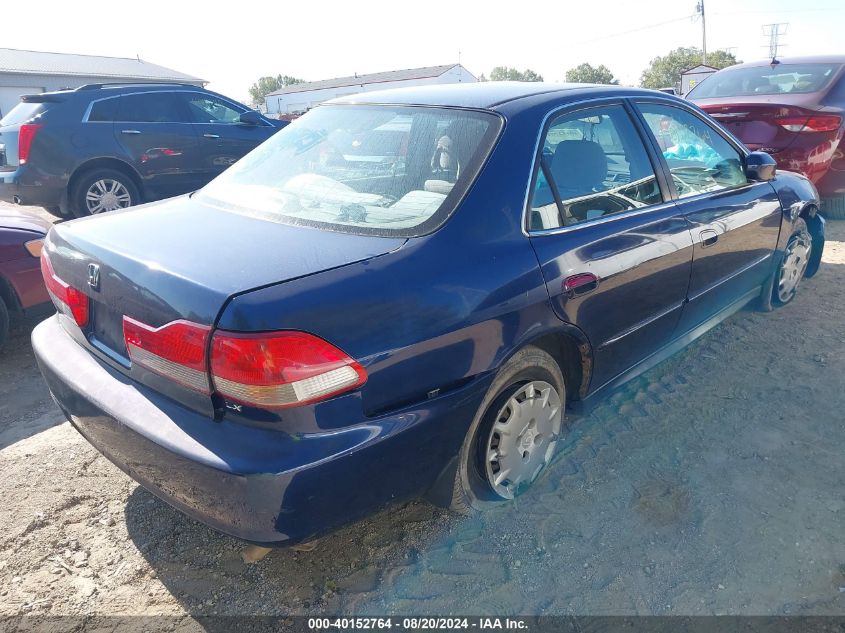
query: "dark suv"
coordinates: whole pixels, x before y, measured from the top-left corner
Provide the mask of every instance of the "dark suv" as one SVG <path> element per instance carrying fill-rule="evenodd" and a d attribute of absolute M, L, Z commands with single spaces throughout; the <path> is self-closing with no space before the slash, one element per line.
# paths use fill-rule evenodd
<path fill-rule="evenodd" d="M 270 120 L 243 105 L 197 86 L 178 84 L 93 84 L 74 89 L 27 96 L 0 121 L 0 200 L 43 207 L 55 215 L 79 217 L 190 192 L 202 186 L 283 126 L 286 122 Z"/>

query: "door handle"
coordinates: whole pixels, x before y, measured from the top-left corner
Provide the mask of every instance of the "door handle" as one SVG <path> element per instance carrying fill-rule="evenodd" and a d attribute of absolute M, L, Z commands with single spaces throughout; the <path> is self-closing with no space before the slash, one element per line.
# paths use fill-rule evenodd
<path fill-rule="evenodd" d="M 141 134 L 140 130 L 126 129 L 121 131 L 124 134 L 135 134 L 133 135 Z"/>
<path fill-rule="evenodd" d="M 583 295 L 593 291 L 599 286 L 599 277 L 592 273 L 580 273 L 566 278 L 562 285 L 563 293 L 570 298 Z"/>
<path fill-rule="evenodd" d="M 715 245 L 718 240 L 718 234 L 715 230 L 709 229 L 700 232 L 700 241 L 703 248 L 709 247 Z"/>
<path fill-rule="evenodd" d="M 216 134 L 207 133 L 202 135 L 206 138 L 213 139 L 218 139 L 221 137 L 220 136 Z"/>

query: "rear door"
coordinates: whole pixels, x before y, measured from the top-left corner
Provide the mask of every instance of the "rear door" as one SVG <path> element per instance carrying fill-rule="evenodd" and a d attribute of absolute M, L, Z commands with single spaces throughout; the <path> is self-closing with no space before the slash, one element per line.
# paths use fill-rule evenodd
<path fill-rule="evenodd" d="M 183 100 L 173 91 L 157 91 L 124 95 L 118 99 L 114 128 L 115 137 L 125 154 L 141 176 L 146 190 L 156 198 L 170 197 L 195 190 L 203 184 L 197 167 L 198 139 Z"/>
<path fill-rule="evenodd" d="M 671 177 L 670 184 L 679 209 L 689 223 L 694 243 L 694 256 L 687 303 L 679 327 L 679 333 L 691 330 L 734 302 L 757 290 L 771 272 L 772 259 L 781 227 L 782 209 L 774 188 L 767 182 L 749 182 L 744 173 L 745 151 L 734 144 L 717 128 L 693 110 L 674 103 L 647 101 L 636 105 L 660 152 Z"/>
<path fill-rule="evenodd" d="M 205 93 L 184 92 L 179 95 L 184 99 L 198 137 L 200 152 L 198 168 L 202 174 L 202 179 L 207 182 L 272 135 L 278 129 L 269 125 L 248 125 L 239 123 L 239 116 L 247 110 L 232 103 Z"/>
<path fill-rule="evenodd" d="M 627 107 L 619 101 L 605 105 L 568 111 L 552 119 L 544 135 L 538 158 L 539 165 L 529 202 L 527 231 L 538 257 L 554 309 L 562 319 L 576 325 L 585 332 L 595 350 L 592 389 L 596 389 L 638 363 L 670 341 L 685 301 L 692 258 L 692 243 L 686 220 L 669 198 L 662 172 L 656 172 L 644 140 Z"/>

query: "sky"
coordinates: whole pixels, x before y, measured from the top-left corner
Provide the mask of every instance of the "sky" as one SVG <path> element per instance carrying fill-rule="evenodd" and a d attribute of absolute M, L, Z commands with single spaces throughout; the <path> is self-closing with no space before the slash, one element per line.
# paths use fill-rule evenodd
<path fill-rule="evenodd" d="M 536 0 L 532 2 L 456 0 L 347 0 L 228 2 L 89 0 L 78 2 L 40 0 L 37 12 L 46 19 L 33 19 L 31 3 L 15 2 L 3 7 L 1 47 L 124 57 L 137 57 L 208 80 L 209 88 L 246 102 L 249 87 L 259 76 L 284 74 L 312 80 L 390 70 L 460 62 L 476 76 L 500 65 L 534 69 L 548 81 L 563 81 L 566 70 L 584 62 L 607 65 L 623 84 L 635 85 L 650 60 L 679 46 L 702 46 L 701 22 L 694 20 L 696 0 Z M 845 53 L 845 0 L 705 0 L 708 51 L 728 47 L 744 62 L 764 58 L 768 53 L 768 41 L 761 30 L 764 23 L 789 23 L 780 56 Z"/>

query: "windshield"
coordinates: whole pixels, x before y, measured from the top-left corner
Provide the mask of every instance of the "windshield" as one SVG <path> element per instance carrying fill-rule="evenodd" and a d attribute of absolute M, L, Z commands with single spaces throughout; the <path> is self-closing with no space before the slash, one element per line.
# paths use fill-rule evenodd
<path fill-rule="evenodd" d="M 202 189 L 198 196 L 213 204 L 220 203 L 246 213 L 280 221 L 318 226 L 348 232 L 411 237 L 435 229 L 450 213 L 475 178 L 500 129 L 500 118 L 492 114 L 457 109 L 391 106 L 328 106 L 320 106 L 287 126 Z"/>
<path fill-rule="evenodd" d="M 44 109 L 44 103 L 28 102 L 20 102 L 7 113 L 0 121 L 0 126 L 8 126 L 21 124 L 33 118 Z"/>
<path fill-rule="evenodd" d="M 824 89 L 839 70 L 840 64 L 780 64 L 773 66 L 728 69 L 720 71 L 712 75 L 692 89 L 687 97 L 692 99 L 718 98 L 723 97 L 811 93 Z"/>

